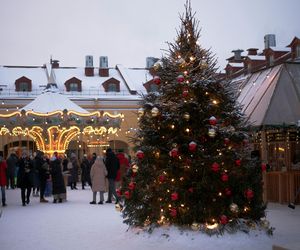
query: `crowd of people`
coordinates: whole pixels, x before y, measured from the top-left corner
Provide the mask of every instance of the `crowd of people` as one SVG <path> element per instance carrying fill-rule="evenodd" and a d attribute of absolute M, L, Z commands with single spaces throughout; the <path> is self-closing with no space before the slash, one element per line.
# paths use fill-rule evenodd
<path fill-rule="evenodd" d="M 6 194 L 5 190 L 19 188 L 21 191 L 21 202 L 23 207 L 30 203 L 31 194 L 39 197 L 41 203 L 46 203 L 50 202 L 45 197 L 46 194 L 52 194 L 53 199 L 53 203 L 61 203 L 67 200 L 67 191 L 66 187 L 69 186 L 71 190 L 76 190 L 80 175 L 82 190 L 89 186 L 92 191 L 92 200 L 89 204 L 99 204 L 112 203 L 113 196 L 117 204 L 118 198 L 116 191 L 116 187 L 121 185 L 122 178 L 128 169 L 130 164 L 130 160 L 127 154 L 121 151 L 116 154 L 109 147 L 103 157 L 94 153 L 90 156 L 85 154 L 80 161 L 75 153 L 71 153 L 69 157 L 65 155 L 60 155 L 56 152 L 50 157 L 41 151 L 37 151 L 32 156 L 25 152 L 19 157 L 13 151 L 6 160 L 0 155 L 0 182 L 2 202 L 2 206 L 6 206 Z M 104 202 L 104 193 L 108 190 L 107 200 Z M 97 194 L 99 191 L 100 197 L 99 202 L 97 203 Z"/>

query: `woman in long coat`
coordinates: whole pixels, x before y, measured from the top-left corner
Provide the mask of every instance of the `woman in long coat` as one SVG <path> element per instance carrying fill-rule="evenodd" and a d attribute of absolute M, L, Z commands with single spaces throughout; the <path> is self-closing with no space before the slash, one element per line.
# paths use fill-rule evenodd
<path fill-rule="evenodd" d="M 17 183 L 17 187 L 21 188 L 21 193 L 22 205 L 25 206 L 30 203 L 30 198 L 31 190 L 33 186 L 33 177 L 32 173 L 33 167 L 33 163 L 29 156 L 28 157 L 27 153 L 23 153 L 23 154 L 18 163 L 19 168 L 18 172 Z"/>
<path fill-rule="evenodd" d="M 104 199 L 105 185 L 105 180 L 107 173 L 106 167 L 105 166 L 103 162 L 103 160 L 99 155 L 92 166 L 90 174 L 92 185 L 93 197 L 93 201 L 89 203 L 92 204 L 96 204 L 96 198 L 97 192 L 100 192 L 100 201 L 97 203 L 99 204 L 103 204 Z"/>
<path fill-rule="evenodd" d="M 54 155 L 50 160 L 50 170 L 52 181 L 52 189 L 53 199 L 53 203 L 57 203 L 57 200 L 60 204 L 63 200 L 64 199 L 66 199 L 66 190 L 61 167 L 61 162 L 57 155 L 57 154 L 54 153 Z"/>
<path fill-rule="evenodd" d="M 78 180 L 78 173 L 79 165 L 78 160 L 75 154 L 72 153 L 71 155 L 71 159 L 70 160 L 72 164 L 72 168 L 70 170 L 71 175 L 70 179 L 71 179 L 70 183 L 71 185 L 71 189 L 77 189 L 76 185 Z"/>

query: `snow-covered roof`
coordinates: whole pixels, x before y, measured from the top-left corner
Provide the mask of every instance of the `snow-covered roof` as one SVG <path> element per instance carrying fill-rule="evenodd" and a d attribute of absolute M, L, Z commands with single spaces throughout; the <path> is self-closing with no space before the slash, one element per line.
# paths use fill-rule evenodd
<path fill-rule="evenodd" d="M 31 110 L 38 113 L 49 113 L 57 111 L 61 111 L 63 106 L 63 109 L 67 109 L 69 111 L 73 111 L 81 113 L 90 113 L 70 100 L 66 96 L 54 91 L 47 91 L 36 97 L 33 101 L 24 107 L 22 108 L 26 111 Z"/>
<path fill-rule="evenodd" d="M 269 125 L 296 124 L 299 119 L 300 121 L 300 98 L 298 94 L 300 91 L 300 64 L 292 64 L 286 63 L 269 68 L 252 74 L 240 83 L 240 93 L 238 97 L 238 101 L 243 107 L 243 111 L 251 124 L 258 126 L 263 125 Z"/>
<path fill-rule="evenodd" d="M 247 57 L 252 60 L 266 60 L 265 56 L 257 55 L 248 55 Z"/>
<path fill-rule="evenodd" d="M 99 76 L 99 68 L 94 68 L 94 76 L 85 76 L 85 67 L 67 67 L 51 68 L 51 65 L 47 64 L 43 67 L 6 66 L 0 66 L 0 87 L 2 90 L 0 93 L 3 96 L 8 96 L 10 97 L 23 95 L 27 97 L 35 96 L 41 93 L 49 82 L 56 82 L 57 85 L 61 93 L 70 96 L 80 95 L 80 97 L 97 97 L 113 95 L 114 96 L 121 96 L 123 97 L 128 96 L 131 100 L 132 91 L 134 91 L 146 93 L 146 90 L 142 84 L 152 79 L 152 77 L 147 69 L 143 68 L 136 69 L 126 68 L 120 64 L 115 68 L 109 68 L 109 77 L 103 77 Z M 23 93 L 15 91 L 15 81 L 24 76 L 32 81 L 32 91 Z M 74 77 L 81 81 L 82 91 L 77 93 L 71 92 L 66 92 L 65 82 Z M 102 84 L 113 77 L 120 82 L 120 92 L 106 92 Z"/>
<path fill-rule="evenodd" d="M 244 64 L 242 63 L 228 63 L 230 66 L 235 67 L 244 67 Z"/>
<path fill-rule="evenodd" d="M 290 52 L 291 50 L 291 48 L 283 47 L 270 47 L 270 49 L 272 49 L 274 51 L 286 52 Z"/>

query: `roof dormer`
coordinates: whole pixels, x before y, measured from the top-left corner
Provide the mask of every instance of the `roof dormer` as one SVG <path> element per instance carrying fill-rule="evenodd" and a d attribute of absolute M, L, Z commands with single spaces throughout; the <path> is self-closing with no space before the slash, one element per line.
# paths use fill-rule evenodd
<path fill-rule="evenodd" d="M 22 77 L 16 80 L 15 83 L 15 91 L 18 92 L 22 92 L 20 91 L 27 92 L 31 92 L 32 90 L 32 80 L 31 80 L 28 78 L 24 76 L 22 76 Z"/>
<path fill-rule="evenodd" d="M 75 77 L 72 77 L 72 78 L 66 81 L 65 84 L 66 90 L 67 92 L 74 91 L 81 92 L 82 90 L 82 81 L 79 79 Z"/>
<path fill-rule="evenodd" d="M 111 78 L 102 83 L 102 85 L 104 88 L 105 92 L 120 92 L 120 81 L 114 78 Z"/>

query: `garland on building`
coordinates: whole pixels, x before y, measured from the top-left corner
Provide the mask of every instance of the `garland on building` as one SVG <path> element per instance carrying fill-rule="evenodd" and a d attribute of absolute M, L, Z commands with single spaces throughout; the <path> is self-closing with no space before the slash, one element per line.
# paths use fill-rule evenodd
<path fill-rule="evenodd" d="M 121 202 L 115 207 L 122 211 L 125 223 L 131 226 L 140 226 L 150 229 L 154 227 L 169 224 L 212 233 L 221 233 L 225 230 L 232 232 L 240 230 L 247 231 L 255 226 L 259 226 L 272 233 L 269 223 L 265 218 L 265 205 L 262 199 L 262 171 L 266 169 L 256 159 L 250 159 L 248 137 L 244 130 L 245 125 L 243 117 L 235 102 L 234 96 L 229 86 L 225 83 L 219 82 L 216 78 L 216 61 L 210 51 L 202 48 L 199 43 L 200 31 L 188 0 L 183 14 L 180 18 L 181 24 L 176 41 L 169 44 L 169 51 L 166 57 L 154 65 L 155 76 L 152 81 L 158 85 L 158 92 L 152 92 L 145 96 L 138 112 L 140 129 L 137 133 L 135 140 L 137 147 L 136 159 L 123 182 L 122 188 L 118 191 Z"/>

